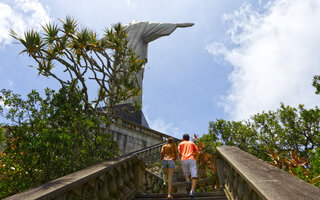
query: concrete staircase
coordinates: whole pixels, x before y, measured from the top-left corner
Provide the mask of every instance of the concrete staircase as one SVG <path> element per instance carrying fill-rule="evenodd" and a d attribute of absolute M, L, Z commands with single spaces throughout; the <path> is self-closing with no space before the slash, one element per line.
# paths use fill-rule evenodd
<path fill-rule="evenodd" d="M 225 194 L 223 191 L 219 191 L 217 192 L 199 193 L 194 197 L 192 198 L 187 194 L 179 193 L 174 193 L 173 196 L 174 199 L 185 200 L 189 199 L 188 200 L 192 199 L 196 200 L 198 199 L 203 200 L 210 200 L 208 199 L 217 200 L 225 200 L 227 199 Z M 154 199 L 161 200 L 166 200 L 168 199 L 166 194 L 136 194 L 133 200 L 150 200 Z"/>
<path fill-rule="evenodd" d="M 173 177 L 173 195 L 172 193 L 174 199 L 203 199 L 223 200 L 227 199 L 226 195 L 224 191 L 215 191 L 213 188 L 216 183 L 213 177 L 203 178 L 198 179 L 197 190 L 198 193 L 192 198 L 189 195 L 189 191 L 186 191 L 186 185 L 185 178 L 182 171 L 181 164 L 178 159 L 176 163 L 175 171 Z M 140 200 L 157 199 L 167 199 L 167 188 L 164 190 L 154 188 L 160 188 L 163 182 L 162 177 L 162 170 L 160 165 L 159 167 L 160 151 L 152 155 L 154 156 L 141 157 L 146 165 L 146 170 L 147 174 L 145 174 L 144 185 L 144 191 L 136 194 L 132 199 L 135 200 L 142 199 Z"/>

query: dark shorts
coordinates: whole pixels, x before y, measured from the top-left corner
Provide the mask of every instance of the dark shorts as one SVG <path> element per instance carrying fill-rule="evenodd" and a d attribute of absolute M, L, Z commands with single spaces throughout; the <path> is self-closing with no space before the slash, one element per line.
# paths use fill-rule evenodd
<path fill-rule="evenodd" d="M 172 160 L 162 160 L 162 164 L 163 168 L 175 168 L 175 162 Z"/>

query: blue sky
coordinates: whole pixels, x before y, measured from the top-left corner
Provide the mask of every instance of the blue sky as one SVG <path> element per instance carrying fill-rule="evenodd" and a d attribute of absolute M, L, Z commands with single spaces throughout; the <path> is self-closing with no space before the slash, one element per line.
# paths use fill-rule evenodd
<path fill-rule="evenodd" d="M 201 135 L 207 132 L 209 122 L 221 118 L 229 120 L 244 120 L 259 112 L 278 109 L 280 102 L 293 106 L 304 103 L 308 108 L 319 105 L 319 96 L 314 94 L 314 89 L 311 85 L 313 75 L 320 74 L 320 58 L 319 54 L 320 44 L 320 0 L 259 0 L 138 0 L 106 0 L 102 1 L 64 0 L 47 1 L 43 0 L 0 0 L 0 89 L 5 88 L 24 95 L 35 89 L 41 92 L 47 87 L 56 89 L 59 85 L 57 81 L 37 76 L 36 70 L 27 66 L 35 63 L 26 55 L 17 55 L 23 48 L 9 37 L 9 29 L 11 28 L 21 35 L 26 29 L 37 28 L 49 21 L 54 22 L 59 18 L 63 19 L 66 15 L 75 17 L 81 26 L 92 28 L 102 35 L 104 28 L 118 22 L 126 24 L 133 20 L 179 23 L 188 22 L 196 23 L 193 27 L 175 30 L 170 36 L 161 38 L 149 44 L 148 61 L 144 76 L 143 109 L 151 128 L 180 138 L 183 133 L 197 133 Z M 93 96 L 96 92 L 93 88 L 91 92 Z"/>

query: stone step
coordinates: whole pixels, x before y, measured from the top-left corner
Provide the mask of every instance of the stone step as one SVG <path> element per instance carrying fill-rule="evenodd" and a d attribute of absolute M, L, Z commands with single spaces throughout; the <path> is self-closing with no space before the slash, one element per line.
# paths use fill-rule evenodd
<path fill-rule="evenodd" d="M 180 167 L 182 166 L 176 166 L 174 174 L 173 179 L 174 182 L 178 182 L 185 181 L 185 179 L 182 168 Z"/>
<path fill-rule="evenodd" d="M 194 198 L 191 198 L 188 194 L 182 193 L 177 193 L 173 194 L 173 198 L 182 200 L 185 199 L 200 199 L 207 200 L 205 199 L 222 200 L 227 200 L 227 199 L 224 192 L 220 191 L 219 192 L 201 193 L 196 194 Z M 132 199 L 135 200 L 148 200 L 155 199 L 159 200 L 164 199 L 162 200 L 167 199 L 167 194 L 138 194 Z"/>

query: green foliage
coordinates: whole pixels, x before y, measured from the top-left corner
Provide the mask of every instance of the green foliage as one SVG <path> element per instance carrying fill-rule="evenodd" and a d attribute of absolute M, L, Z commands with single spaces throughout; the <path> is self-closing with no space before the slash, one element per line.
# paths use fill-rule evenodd
<path fill-rule="evenodd" d="M 316 186 L 316 187 L 320 187 L 320 148 L 316 148 L 315 150 L 309 151 L 308 157 L 306 158 L 300 157 L 293 151 L 291 151 L 291 156 L 289 157 L 283 156 L 282 152 L 278 153 L 277 154 L 275 150 L 270 150 L 270 154 L 269 155 L 271 159 L 271 164 L 292 174 L 303 180 L 312 184 Z"/>
<path fill-rule="evenodd" d="M 318 107 L 310 109 L 305 109 L 303 105 L 299 105 L 299 107 L 295 108 L 281 104 L 280 108 L 276 111 L 272 111 L 260 113 L 253 116 L 248 121 L 228 121 L 220 119 L 209 123 L 209 133 L 204 135 L 199 139 L 207 148 L 207 152 L 213 153 L 216 147 L 222 145 L 235 146 L 254 155 L 263 160 L 275 162 L 291 159 L 291 164 L 299 158 L 306 161 L 307 165 L 302 166 L 297 164 L 293 166 L 293 170 L 297 170 L 297 176 L 309 182 L 312 180 L 319 186 L 319 178 L 314 180 L 319 174 L 320 167 L 319 162 L 320 134 L 320 111 Z M 303 167 L 307 170 L 306 174 L 299 171 L 299 167 Z M 296 151 L 296 158 L 292 157 L 292 150 Z M 267 152 L 275 150 L 273 156 Z"/>
<path fill-rule="evenodd" d="M 5 131 L 5 128 L 1 127 L 0 128 L 0 152 L 2 152 L 6 144 L 7 139 L 6 141 Z"/>
<path fill-rule="evenodd" d="M 25 33 L 23 37 L 18 36 L 12 29 L 11 35 L 25 47 L 20 53 L 26 53 L 37 62 L 36 69 L 40 75 L 53 78 L 59 82 L 61 86 L 59 93 L 49 89 L 45 89 L 45 98 L 41 97 L 37 91 L 31 91 L 25 100 L 19 95 L 7 90 L 1 90 L 0 101 L 5 105 L 0 107 L 0 114 L 11 123 L 3 124 L 8 130 L 4 139 L 0 128 L 0 145 L 4 147 L 3 152 L 0 153 L 0 198 L 37 186 L 49 181 L 113 157 L 118 154 L 118 150 L 110 135 L 103 132 L 101 127 L 109 125 L 113 115 L 113 109 L 116 104 L 141 93 L 135 74 L 141 70 L 144 60 L 139 60 L 128 46 L 127 34 L 121 24 L 115 24 L 110 29 L 106 29 L 102 40 L 98 40 L 96 32 L 86 28 L 80 29 L 78 23 L 72 17 L 67 17 L 64 21 L 60 19 L 60 24 L 48 24 L 44 26 L 42 32 L 31 30 Z M 87 85 L 89 81 L 97 86 L 97 97 L 90 101 L 88 95 L 88 89 Z M 104 106 L 106 112 L 102 116 L 98 111 L 98 106 Z"/>
<path fill-rule="evenodd" d="M 212 148 L 222 145 L 227 145 L 236 146 L 264 160 L 268 160 L 268 149 L 274 149 L 278 152 L 284 152 L 285 155 L 290 155 L 290 152 L 293 148 L 297 150 L 299 156 L 307 156 L 309 151 L 319 147 L 320 141 L 320 111 L 318 107 L 309 110 L 305 109 L 303 105 L 300 105 L 298 109 L 281 104 L 281 107 L 276 111 L 263 112 L 252 116 L 250 120 L 244 121 L 228 121 L 220 119 L 214 122 L 209 122 L 209 133 L 204 135 L 201 139 L 204 143 Z"/>
<path fill-rule="evenodd" d="M 320 94 L 320 75 L 315 75 L 313 78 L 313 83 L 312 84 L 316 89 L 315 93 L 318 94 Z"/>
<path fill-rule="evenodd" d="M 214 164 L 214 159 L 215 161 L 214 155 L 210 150 L 203 142 L 199 140 L 199 138 L 195 133 L 194 135 L 193 142 L 196 144 L 199 149 L 199 153 L 197 158 L 196 159 L 197 163 L 198 161 L 198 177 L 200 178 L 204 178 L 211 177 L 214 173 L 216 170 L 216 168 Z"/>
<path fill-rule="evenodd" d="M 41 98 L 39 94 L 35 91 L 29 93 L 27 99 L 23 100 L 20 96 L 12 93 L 11 91 L 3 90 L 0 99 L 4 101 L 4 105 L 9 107 L 0 114 L 13 122 L 10 127 L 10 134 L 7 139 L 7 147 L 1 155 L 0 160 L 1 165 L 0 170 L 0 197 L 16 193 L 41 184 L 113 157 L 118 153 L 115 143 L 111 141 L 110 136 L 101 132 L 99 127 L 102 123 L 101 117 L 93 112 L 85 115 L 83 97 L 76 88 L 72 89 L 63 86 L 57 94 L 52 90 L 46 89 L 45 94 L 45 98 Z"/>
<path fill-rule="evenodd" d="M 308 176 L 298 175 L 299 178 L 303 179 L 308 182 L 316 186 L 316 187 L 320 187 L 320 149 L 319 147 L 312 151 L 310 151 L 309 158 L 310 156 L 309 163 L 310 167 L 306 169 L 308 170 Z"/>

